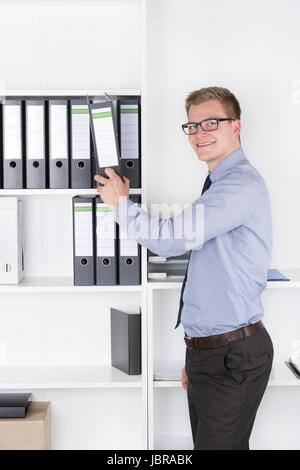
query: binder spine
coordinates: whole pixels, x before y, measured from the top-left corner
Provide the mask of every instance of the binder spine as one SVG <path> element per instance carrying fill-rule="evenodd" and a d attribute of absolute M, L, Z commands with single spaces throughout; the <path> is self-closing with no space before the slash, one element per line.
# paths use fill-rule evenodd
<path fill-rule="evenodd" d="M 23 237 L 22 224 L 22 201 L 15 197 L 4 197 L 0 199 L 0 212 L 1 222 L 3 226 L 0 232 L 0 284 L 17 284 L 24 278 L 24 272 L 22 260 Z"/>
<path fill-rule="evenodd" d="M 19 98 L 18 100 L 7 100 L 3 105 L 3 167 L 3 187 L 6 189 L 22 189 L 25 187 L 24 182 L 24 141 L 22 136 L 23 130 L 24 113 L 22 109 L 22 102 Z"/>
<path fill-rule="evenodd" d="M 128 243 L 125 235 L 124 238 L 119 227 L 119 285 L 137 285 L 141 284 L 141 247 L 137 242 L 129 240 Z M 140 195 L 134 195 L 136 196 L 131 195 L 130 198 L 133 202 L 140 203 Z"/>
<path fill-rule="evenodd" d="M 44 104 L 45 104 L 44 114 L 45 118 L 45 188 L 49 188 L 50 187 L 49 178 L 50 169 L 49 150 L 49 101 L 45 100 Z"/>
<path fill-rule="evenodd" d="M 67 132 L 68 152 L 68 165 L 67 172 L 68 184 L 68 188 L 72 188 L 72 152 L 72 133 L 71 128 L 72 124 L 71 119 L 71 113 L 72 107 L 70 101 L 71 100 L 67 100 Z"/>
<path fill-rule="evenodd" d="M 111 101 L 107 101 L 105 102 L 89 104 L 91 130 L 96 161 L 97 173 L 103 176 L 106 176 L 104 170 L 109 167 L 114 169 L 117 174 L 121 176 L 120 158 L 120 154 L 117 136 L 117 129 L 115 119 L 115 112 Z M 106 124 L 105 129 L 102 125 L 105 121 Z M 109 149 L 106 147 L 109 141 Z M 105 142 L 103 139 L 105 136 Z"/>
<path fill-rule="evenodd" d="M 40 100 L 28 100 L 25 104 L 25 114 L 26 124 L 24 134 L 26 137 L 25 141 L 26 145 L 26 184 L 27 188 L 40 189 L 46 188 L 46 170 L 47 166 L 46 157 L 46 121 L 45 102 Z M 30 141 L 32 138 L 34 142 L 34 146 L 30 145 Z"/>
<path fill-rule="evenodd" d="M 129 330 L 128 334 L 129 338 L 129 375 L 137 375 L 141 374 L 141 314 L 130 314 L 128 319 L 129 321 Z"/>
<path fill-rule="evenodd" d="M 98 187 L 98 183 L 93 179 L 94 175 L 99 174 L 99 169 L 98 162 L 94 145 L 94 141 L 92 136 L 92 132 L 91 123 L 90 125 L 90 138 L 91 158 L 91 174 L 92 182 L 91 186 L 94 188 L 96 188 Z"/>
<path fill-rule="evenodd" d="M 96 197 L 96 273 L 96 285 L 114 285 L 118 284 L 117 273 L 118 275 L 117 266 L 117 251 L 116 224 L 113 217 L 113 211 L 103 204 L 100 197 Z"/>
<path fill-rule="evenodd" d="M 121 160 L 121 164 L 122 174 L 130 180 L 130 188 L 141 188 L 141 182 L 141 118 L 140 114 L 141 107 L 139 98 L 132 98 L 130 99 L 120 99 L 118 105 L 118 117 L 119 141 Z"/>
<path fill-rule="evenodd" d="M 69 144 L 68 121 L 68 100 L 49 100 L 49 178 L 49 187 L 55 189 L 63 188 L 64 189 L 69 188 Z"/>
<path fill-rule="evenodd" d="M 129 375 L 137 375 L 141 374 L 141 313 L 129 313 L 113 308 L 110 309 L 111 325 L 111 365 Z"/>
<path fill-rule="evenodd" d="M 74 285 L 95 285 L 95 201 L 95 197 L 81 196 L 75 196 L 73 199 L 73 259 Z"/>
<path fill-rule="evenodd" d="M 23 188 L 27 188 L 27 184 L 26 165 L 26 114 L 25 101 L 21 100 L 21 125 L 22 129 L 21 133 L 22 145 L 22 163 L 21 167 L 22 177 L 23 182 L 22 185 Z"/>
<path fill-rule="evenodd" d="M 70 180 L 72 188 L 92 188 L 91 179 L 91 141 L 88 104 L 86 100 L 80 99 L 82 100 L 71 100 L 69 110 L 69 124 L 70 146 Z"/>

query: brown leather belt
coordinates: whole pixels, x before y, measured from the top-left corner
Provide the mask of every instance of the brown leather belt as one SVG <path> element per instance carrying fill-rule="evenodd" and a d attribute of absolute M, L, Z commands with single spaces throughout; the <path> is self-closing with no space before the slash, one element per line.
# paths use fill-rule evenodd
<path fill-rule="evenodd" d="M 251 324 L 245 327 L 222 334 L 205 337 L 196 337 L 190 338 L 184 337 L 185 343 L 189 349 L 205 349 L 214 348 L 218 347 L 223 346 L 233 341 L 244 338 L 251 335 L 264 328 L 263 321 L 258 321 L 257 323 Z"/>

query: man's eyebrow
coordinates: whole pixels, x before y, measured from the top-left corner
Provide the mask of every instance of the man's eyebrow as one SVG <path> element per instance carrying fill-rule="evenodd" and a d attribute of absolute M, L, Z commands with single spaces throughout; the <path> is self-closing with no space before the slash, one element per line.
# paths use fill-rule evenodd
<path fill-rule="evenodd" d="M 222 119 L 223 118 L 209 117 L 204 119 L 203 119 L 200 121 L 189 121 L 185 124 L 190 124 L 194 123 L 201 122 L 208 120 L 218 119 Z"/>

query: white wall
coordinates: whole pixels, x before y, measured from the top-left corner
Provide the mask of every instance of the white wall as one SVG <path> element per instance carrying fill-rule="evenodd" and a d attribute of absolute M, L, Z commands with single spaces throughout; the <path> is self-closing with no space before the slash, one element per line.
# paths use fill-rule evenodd
<path fill-rule="evenodd" d="M 0 32 L 0 89 L 114 89 L 140 89 L 140 41 L 138 0 L 33 0 L 29 1 L 15 0 L 0 0 L 1 27 Z"/>
<path fill-rule="evenodd" d="M 299 137 L 300 119 L 300 63 L 298 59 L 300 39 L 300 2 L 293 0 L 266 0 L 262 1 L 218 0 L 207 2 L 203 0 L 154 0 L 147 2 L 146 69 L 144 78 L 146 85 L 146 106 L 145 158 L 147 169 L 147 188 L 149 207 L 151 203 L 189 203 L 199 196 L 207 171 L 207 165 L 198 161 L 181 129 L 181 124 L 186 121 L 184 105 L 185 98 L 190 91 L 212 85 L 227 87 L 237 95 L 242 109 L 242 145 L 249 160 L 262 174 L 269 188 L 273 214 L 274 241 L 272 267 L 283 269 L 300 268 L 300 228 L 298 204 L 300 200 L 300 141 Z M 299 448 L 300 425 L 295 416 L 300 417 L 299 393 L 292 387 L 269 387 L 259 410 L 250 443 L 252 448 L 278 449 Z M 292 341 L 300 338 L 299 306 L 300 302 L 300 289 L 268 289 L 262 297 L 265 308 L 265 322 L 273 340 L 275 351 L 275 362 L 287 360 L 291 352 Z M 182 357 L 178 334 L 172 330 L 177 312 L 178 293 L 170 291 L 166 295 L 160 294 L 155 305 L 155 355 L 165 358 L 164 344 L 171 345 L 170 358 L 178 359 Z M 167 412 L 162 411 L 166 393 L 160 391 L 156 393 L 155 414 L 155 439 L 166 432 L 163 422 L 168 422 Z M 167 395 L 174 409 L 186 408 L 186 400 L 178 392 L 176 396 Z M 181 425 L 175 423 L 172 432 L 180 434 L 187 425 L 183 419 Z M 164 328 L 164 341 L 159 344 L 160 322 Z M 158 419 L 158 411 L 162 416 Z"/>
<path fill-rule="evenodd" d="M 240 101 L 242 112 L 242 145 L 250 162 L 261 172 L 269 188 L 273 212 L 274 242 L 272 265 L 279 268 L 296 268 L 300 266 L 300 224 L 298 215 L 300 162 L 299 126 L 300 122 L 300 81 L 300 63 L 298 59 L 300 38 L 299 22 L 300 12 L 300 3 L 295 0 L 254 0 L 250 2 L 235 0 L 207 2 L 196 0 L 153 0 L 148 2 L 147 19 L 147 54 L 146 58 L 147 110 L 147 159 L 152 163 L 147 167 L 149 202 L 189 202 L 199 196 L 207 169 L 206 164 L 198 161 L 180 127 L 186 119 L 184 104 L 185 97 L 190 91 L 212 85 L 225 86 L 234 92 Z"/>

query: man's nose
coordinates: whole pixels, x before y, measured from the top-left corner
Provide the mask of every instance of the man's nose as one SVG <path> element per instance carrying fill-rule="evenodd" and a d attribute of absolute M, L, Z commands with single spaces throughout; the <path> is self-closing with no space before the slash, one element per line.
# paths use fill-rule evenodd
<path fill-rule="evenodd" d="M 196 135 L 199 136 L 197 135 L 201 136 L 207 132 L 203 130 L 199 124 L 198 125 Z"/>

